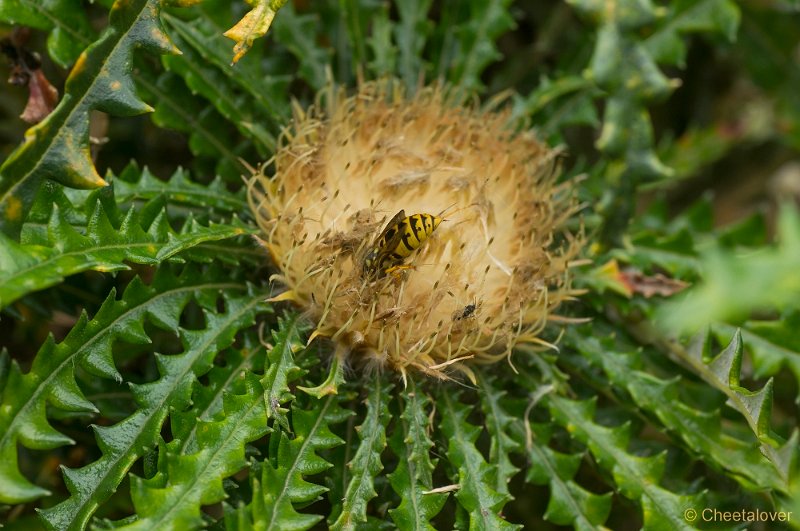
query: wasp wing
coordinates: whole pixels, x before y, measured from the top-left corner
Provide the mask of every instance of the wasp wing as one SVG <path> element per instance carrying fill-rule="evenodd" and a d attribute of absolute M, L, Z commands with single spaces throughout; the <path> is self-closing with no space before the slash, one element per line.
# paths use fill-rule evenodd
<path fill-rule="evenodd" d="M 396 262 L 396 258 L 392 257 L 393 252 L 402 241 L 404 234 L 401 224 L 406 217 L 403 209 L 393 217 L 384 229 L 379 238 L 375 247 L 377 250 L 378 264 L 381 264 L 387 260 Z"/>
<path fill-rule="evenodd" d="M 363 259 L 364 267 L 366 271 L 373 271 L 383 263 L 389 253 L 387 253 L 387 249 L 394 249 L 402 237 L 402 234 L 398 227 L 400 222 L 405 218 L 405 211 L 401 210 L 393 216 L 370 246 L 365 249 L 365 255 Z"/>
<path fill-rule="evenodd" d="M 386 225 L 374 242 L 373 247 L 383 250 L 390 247 L 387 246 L 388 243 L 397 239 L 397 235 L 399 232 L 397 228 L 401 220 L 406 217 L 404 209 L 402 209 L 394 215 Z"/>

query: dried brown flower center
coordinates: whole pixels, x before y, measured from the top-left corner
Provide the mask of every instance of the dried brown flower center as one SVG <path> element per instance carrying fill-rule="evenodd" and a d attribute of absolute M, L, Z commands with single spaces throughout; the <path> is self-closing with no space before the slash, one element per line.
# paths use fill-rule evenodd
<path fill-rule="evenodd" d="M 324 110 L 319 106 L 297 116 L 274 160 L 275 178 L 256 175 L 251 199 L 281 279 L 317 323 L 319 333 L 348 344 L 360 357 L 404 371 L 408 366 L 439 376 L 447 366 L 467 371 L 464 360 L 491 361 L 508 356 L 519 341 L 535 342 L 552 309 L 572 294 L 566 283 L 568 262 L 578 250 L 577 242 L 555 248 L 565 234 L 563 227 L 574 208 L 567 186 L 555 186 L 555 153 L 528 134 L 515 134 L 508 128 L 508 116 L 457 105 L 443 90 L 429 87 L 408 100 L 391 82 L 365 84 L 351 99 L 330 88 Z M 409 267 L 377 279 L 364 273 L 364 257 L 373 248 L 387 221 L 401 209 L 408 215 L 422 213 L 438 215 L 445 219 L 423 244 L 400 263 Z"/>

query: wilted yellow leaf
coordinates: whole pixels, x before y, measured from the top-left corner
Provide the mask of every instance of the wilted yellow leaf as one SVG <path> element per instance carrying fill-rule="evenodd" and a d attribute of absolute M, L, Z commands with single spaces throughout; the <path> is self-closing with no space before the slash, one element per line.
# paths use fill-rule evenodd
<path fill-rule="evenodd" d="M 234 26 L 224 33 L 224 36 L 237 42 L 233 48 L 234 54 L 231 64 L 235 64 L 245 55 L 252 45 L 254 40 L 265 35 L 269 29 L 277 11 L 285 4 L 287 0 L 248 0 L 248 3 L 254 7 Z"/>

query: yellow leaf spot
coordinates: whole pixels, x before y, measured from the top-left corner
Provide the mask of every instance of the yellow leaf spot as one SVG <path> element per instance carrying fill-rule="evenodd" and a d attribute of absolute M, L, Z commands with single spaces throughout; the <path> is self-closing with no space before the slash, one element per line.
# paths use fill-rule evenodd
<path fill-rule="evenodd" d="M 158 28 L 153 28 L 150 33 L 151 39 L 160 43 L 161 46 L 170 53 L 176 55 L 182 55 L 182 52 L 171 42 L 166 34 Z M 192 4 L 187 2 L 186 5 L 180 5 L 176 7 L 187 7 Z M 193 3 L 199 3 L 200 0 L 193 0 Z"/>
<path fill-rule="evenodd" d="M 119 268 L 112 265 L 97 265 L 99 266 L 95 266 L 94 270 L 100 272 L 112 272 L 117 271 L 120 269 Z"/>
<path fill-rule="evenodd" d="M 17 221 L 21 219 L 22 207 L 22 202 L 16 197 L 10 194 L 7 199 L 7 204 L 5 212 L 6 219 L 9 221 Z"/>
<path fill-rule="evenodd" d="M 87 56 L 84 50 L 79 56 L 72 68 L 68 77 L 67 83 L 72 78 L 79 75 L 86 67 Z"/>

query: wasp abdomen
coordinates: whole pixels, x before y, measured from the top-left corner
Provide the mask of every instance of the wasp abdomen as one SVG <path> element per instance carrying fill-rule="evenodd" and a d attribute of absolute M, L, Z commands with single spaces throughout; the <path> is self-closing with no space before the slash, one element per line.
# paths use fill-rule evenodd
<path fill-rule="evenodd" d="M 386 226 L 372 248 L 368 252 L 364 260 L 364 269 L 367 274 L 377 273 L 381 276 L 391 269 L 401 265 L 404 259 L 408 257 L 424 243 L 443 220 L 441 217 L 430 214 L 420 213 L 406 217 L 402 209 Z"/>
<path fill-rule="evenodd" d="M 399 260 L 406 258 L 414 251 L 418 249 L 430 236 L 442 221 L 442 218 L 429 214 L 421 213 L 412 215 L 402 219 L 398 224 L 398 229 L 402 235 L 401 239 L 394 248 L 390 250 L 392 256 Z"/>

